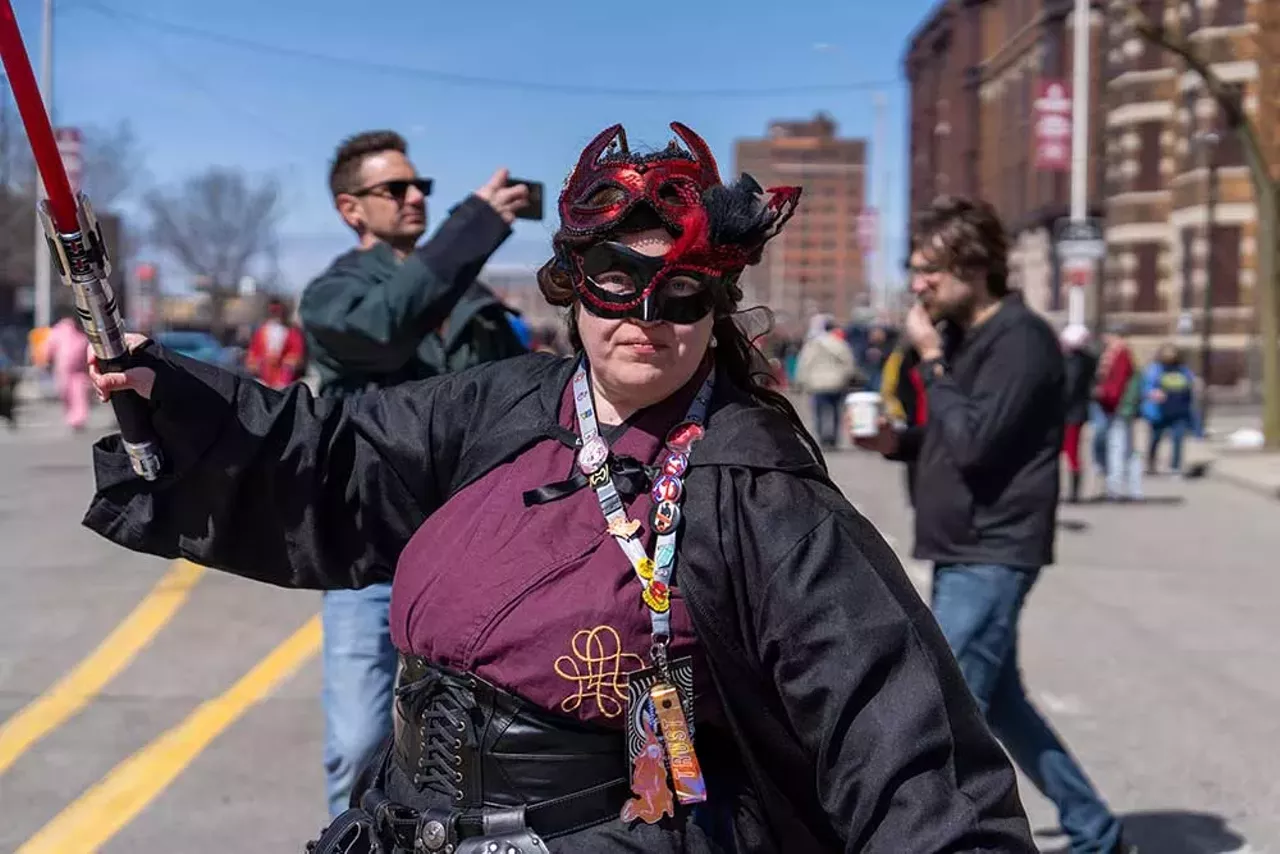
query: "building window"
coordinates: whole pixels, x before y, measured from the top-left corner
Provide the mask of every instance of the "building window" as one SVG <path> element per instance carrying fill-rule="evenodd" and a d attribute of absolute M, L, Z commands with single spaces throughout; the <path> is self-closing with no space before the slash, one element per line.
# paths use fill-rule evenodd
<path fill-rule="evenodd" d="M 1213 252 L 1213 262 L 1210 282 L 1212 305 L 1216 307 L 1232 307 L 1240 305 L 1240 288 L 1239 284 L 1240 266 L 1240 227 L 1236 225 L 1214 226 L 1212 230 Z"/>
<path fill-rule="evenodd" d="M 1180 232 L 1182 255 L 1182 262 L 1180 299 L 1183 311 L 1190 310 L 1195 299 L 1191 284 L 1194 278 L 1193 274 L 1196 266 L 1193 250 L 1196 236 L 1199 229 L 1192 227 L 1184 227 Z"/>
<path fill-rule="evenodd" d="M 1159 244 L 1154 243 L 1137 244 L 1133 249 L 1137 262 L 1134 272 L 1137 288 L 1133 304 L 1133 310 L 1139 312 L 1156 312 L 1160 310 L 1158 289 L 1159 273 L 1158 267 L 1159 251 Z"/>
<path fill-rule="evenodd" d="M 1192 0 L 1180 5 L 1181 13 L 1184 17 L 1184 32 L 1189 35 L 1202 27 L 1202 14 L 1200 6 L 1200 0 Z"/>
<path fill-rule="evenodd" d="M 1162 184 L 1159 165 L 1161 157 L 1161 131 L 1163 126 L 1161 122 L 1145 122 L 1138 126 L 1140 148 L 1138 152 L 1139 166 L 1135 189 L 1141 192 L 1153 192 L 1161 189 Z"/>
<path fill-rule="evenodd" d="M 1238 133 L 1230 130 L 1220 130 L 1216 154 L 1216 162 L 1219 166 L 1232 167 L 1245 165 L 1244 149 Z"/>
<path fill-rule="evenodd" d="M 1142 51 L 1137 66 L 1144 70 L 1154 70 L 1162 68 L 1166 61 L 1164 52 L 1161 48 L 1149 41 L 1138 37 L 1136 33 L 1132 33 L 1131 38 L 1137 38 L 1142 47 Z M 1164 16 L 1166 0 L 1141 0 L 1139 5 L 1147 20 L 1151 22 L 1158 33 L 1162 33 L 1164 28 Z M 1194 4 L 1199 0 L 1189 0 Z"/>
<path fill-rule="evenodd" d="M 1246 23 L 1246 0 L 1217 0 L 1213 18 L 1214 24 L 1221 27 L 1242 25 Z"/>
<path fill-rule="evenodd" d="M 1195 110 L 1200 90 L 1198 86 L 1194 86 L 1183 92 L 1181 109 L 1187 117 L 1186 121 L 1180 125 L 1179 134 L 1187 142 L 1182 159 L 1182 166 L 1180 171 L 1189 171 L 1195 168 L 1198 163 L 1198 156 L 1194 143 L 1195 133 L 1198 126 Z"/>

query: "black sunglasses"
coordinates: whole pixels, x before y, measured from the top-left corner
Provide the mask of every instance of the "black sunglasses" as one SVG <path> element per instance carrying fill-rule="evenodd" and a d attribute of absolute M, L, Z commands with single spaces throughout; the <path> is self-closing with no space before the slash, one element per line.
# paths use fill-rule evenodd
<path fill-rule="evenodd" d="M 433 185 L 433 179 L 427 178 L 415 178 L 413 179 L 396 179 L 380 182 L 350 193 L 350 195 L 359 196 L 378 194 L 378 190 L 385 190 L 387 195 L 398 202 L 403 202 L 410 186 L 415 187 L 425 196 L 430 196 Z"/>

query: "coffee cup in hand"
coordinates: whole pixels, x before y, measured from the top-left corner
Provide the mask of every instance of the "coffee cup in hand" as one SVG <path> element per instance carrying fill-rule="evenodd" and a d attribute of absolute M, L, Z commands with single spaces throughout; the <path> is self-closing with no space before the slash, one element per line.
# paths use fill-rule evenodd
<path fill-rule="evenodd" d="M 883 405 L 881 394 L 873 391 L 859 391 L 848 394 L 845 399 L 845 405 L 848 413 L 850 434 L 855 438 L 871 438 L 879 435 Z"/>

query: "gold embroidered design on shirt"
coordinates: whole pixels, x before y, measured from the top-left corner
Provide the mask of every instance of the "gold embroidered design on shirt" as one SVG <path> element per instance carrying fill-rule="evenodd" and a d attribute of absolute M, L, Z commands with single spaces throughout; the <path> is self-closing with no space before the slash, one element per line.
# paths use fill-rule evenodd
<path fill-rule="evenodd" d="M 560 705 L 563 712 L 572 713 L 588 702 L 594 702 L 601 715 L 607 718 L 616 718 L 624 712 L 627 693 L 626 675 L 644 667 L 644 660 L 640 656 L 623 651 L 621 638 L 616 629 L 606 624 L 590 629 L 578 631 L 570 642 L 571 654 L 558 657 L 554 665 L 556 674 L 574 684 L 577 690 L 565 698 Z"/>

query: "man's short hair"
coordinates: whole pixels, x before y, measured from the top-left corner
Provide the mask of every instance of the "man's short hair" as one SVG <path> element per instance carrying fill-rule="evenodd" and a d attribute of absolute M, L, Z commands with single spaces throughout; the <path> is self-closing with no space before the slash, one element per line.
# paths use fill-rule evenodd
<path fill-rule="evenodd" d="M 932 262 L 963 278 L 979 270 L 985 271 L 987 287 L 992 296 L 1001 297 L 1008 293 L 1008 239 L 1004 227 L 992 205 L 984 200 L 945 195 L 936 198 L 928 208 L 917 215 L 912 229 L 911 250 L 920 252 Z"/>
<path fill-rule="evenodd" d="M 331 192 L 334 197 L 343 193 L 351 193 L 363 188 L 359 185 L 361 169 L 364 161 L 369 156 L 390 151 L 407 153 L 407 142 L 399 133 L 388 130 L 375 130 L 362 132 L 347 138 L 339 145 L 330 169 L 329 180 Z"/>

